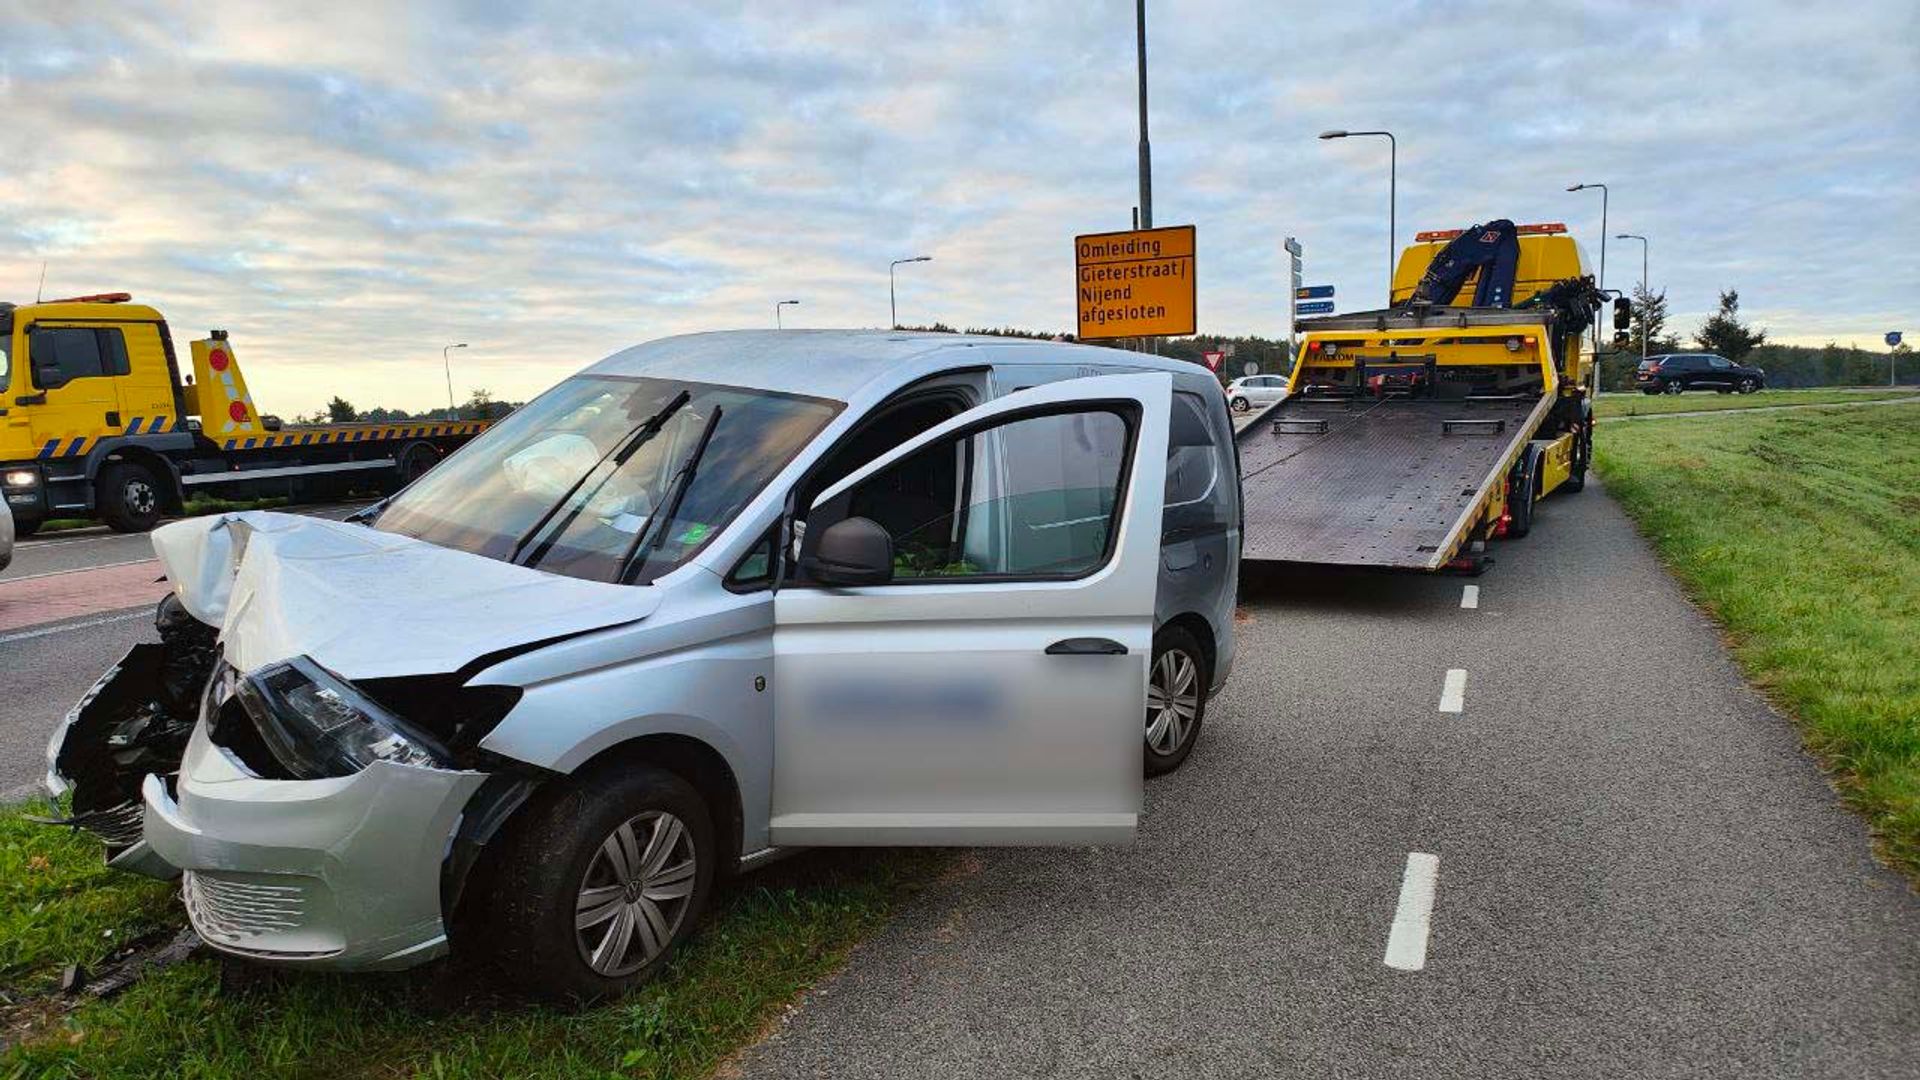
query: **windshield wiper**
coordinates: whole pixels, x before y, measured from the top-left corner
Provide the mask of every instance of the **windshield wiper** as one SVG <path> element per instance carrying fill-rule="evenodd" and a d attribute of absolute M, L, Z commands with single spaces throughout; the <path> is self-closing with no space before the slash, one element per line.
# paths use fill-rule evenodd
<path fill-rule="evenodd" d="M 675 517 L 701 460 L 723 415 L 723 408 L 716 405 L 698 441 L 670 482 L 663 510 L 655 514 L 630 546 L 621 563 L 621 572 L 616 580 L 627 582 L 628 571 L 644 564 L 646 560 L 665 540 L 667 531 Z"/>
<path fill-rule="evenodd" d="M 588 480 L 612 459 L 615 471 L 661 430 L 669 419 L 691 399 L 690 391 L 683 389 L 662 408 L 630 430 L 625 437 L 594 463 L 530 529 L 517 540 L 506 562 L 533 566 L 545 554 L 591 499 L 591 495 L 566 510 L 565 517 L 536 551 L 522 563 L 521 553 L 534 538 L 539 535 Z"/>

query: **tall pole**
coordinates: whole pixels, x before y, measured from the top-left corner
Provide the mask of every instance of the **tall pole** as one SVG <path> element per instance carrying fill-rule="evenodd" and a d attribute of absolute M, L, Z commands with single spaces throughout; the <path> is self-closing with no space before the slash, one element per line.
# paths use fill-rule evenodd
<path fill-rule="evenodd" d="M 457 343 L 443 346 L 443 367 L 445 371 L 449 406 L 449 420 L 458 419 L 455 405 L 450 373 L 450 364 L 449 351 L 453 348 L 463 348 L 467 347 L 466 343 Z"/>
<path fill-rule="evenodd" d="M 775 306 L 776 322 L 776 329 L 783 329 L 781 318 L 781 309 L 785 306 L 792 306 L 800 304 L 800 301 L 796 299 L 785 300 L 777 301 Z"/>
<path fill-rule="evenodd" d="M 1318 137 L 1321 141 L 1361 136 L 1386 137 L 1390 145 L 1389 249 L 1387 284 L 1388 288 L 1387 306 L 1391 308 L 1393 301 L 1393 281 L 1397 260 L 1397 140 L 1391 132 L 1383 130 L 1363 131 L 1335 130 L 1323 131 Z"/>
<path fill-rule="evenodd" d="M 1610 193 L 1605 183 L 1581 183 L 1570 186 L 1565 190 L 1575 192 L 1593 188 L 1601 189 L 1603 198 L 1602 229 L 1599 272 L 1597 286 L 1601 291 L 1605 290 L 1605 278 L 1608 204 Z M 1597 399 L 1600 393 L 1600 331 L 1599 322 L 1596 317 L 1593 330 L 1593 397 Z"/>
<path fill-rule="evenodd" d="M 1648 341 L 1647 325 L 1644 312 L 1645 300 L 1650 295 L 1648 279 L 1648 260 L 1649 240 L 1642 234 L 1616 234 L 1615 238 L 1626 240 L 1638 240 L 1643 246 L 1643 268 L 1640 283 L 1640 294 L 1643 311 L 1642 318 L 1641 360 L 1647 359 Z"/>
<path fill-rule="evenodd" d="M 1145 13 L 1145 0 L 1136 0 L 1137 56 L 1139 129 L 1138 157 L 1140 229 L 1152 229 L 1151 157 L 1148 122 L 1147 71 Z"/>

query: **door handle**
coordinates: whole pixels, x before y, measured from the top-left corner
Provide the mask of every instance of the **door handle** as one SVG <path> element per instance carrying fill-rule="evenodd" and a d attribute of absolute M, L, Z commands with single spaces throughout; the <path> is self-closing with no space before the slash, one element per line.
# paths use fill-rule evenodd
<path fill-rule="evenodd" d="M 1124 645 L 1109 638 L 1066 638 L 1048 646 L 1045 650 L 1045 655 L 1125 655 L 1128 651 Z"/>

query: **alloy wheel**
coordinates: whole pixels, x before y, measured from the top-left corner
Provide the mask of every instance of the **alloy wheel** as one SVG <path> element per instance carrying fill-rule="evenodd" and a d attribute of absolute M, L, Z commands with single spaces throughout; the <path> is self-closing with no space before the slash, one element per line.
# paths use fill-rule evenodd
<path fill-rule="evenodd" d="M 663 953 L 678 930 L 691 901 L 697 878 L 697 855 L 690 832 L 679 818 L 665 811 L 648 811 L 627 820 L 602 841 L 584 875 L 576 900 L 576 937 L 581 956 L 597 974 L 614 979 L 630 975 Z"/>
<path fill-rule="evenodd" d="M 1192 730 L 1199 705 L 1198 664 L 1182 649 L 1168 649 L 1155 663 L 1149 679 L 1146 718 L 1146 742 L 1152 751 L 1163 756 L 1170 755 L 1178 750 Z"/>

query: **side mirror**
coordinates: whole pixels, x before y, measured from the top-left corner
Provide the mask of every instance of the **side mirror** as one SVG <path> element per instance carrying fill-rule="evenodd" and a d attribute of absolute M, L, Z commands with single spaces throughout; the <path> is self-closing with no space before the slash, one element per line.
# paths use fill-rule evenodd
<path fill-rule="evenodd" d="M 827 585 L 848 586 L 877 585 L 889 583 L 893 576 L 893 543 L 887 531 L 877 523 L 865 517 L 852 517 L 835 522 L 822 532 L 812 554 L 804 558 L 802 568 L 808 578 Z"/>
<path fill-rule="evenodd" d="M 1613 306 L 1613 325 L 1616 331 L 1625 331 L 1631 328 L 1632 312 L 1632 302 L 1623 296 L 1615 299 Z"/>
<path fill-rule="evenodd" d="M 34 365 L 34 378 L 35 384 L 41 391 L 63 387 L 67 381 L 63 370 L 56 365 Z"/>

